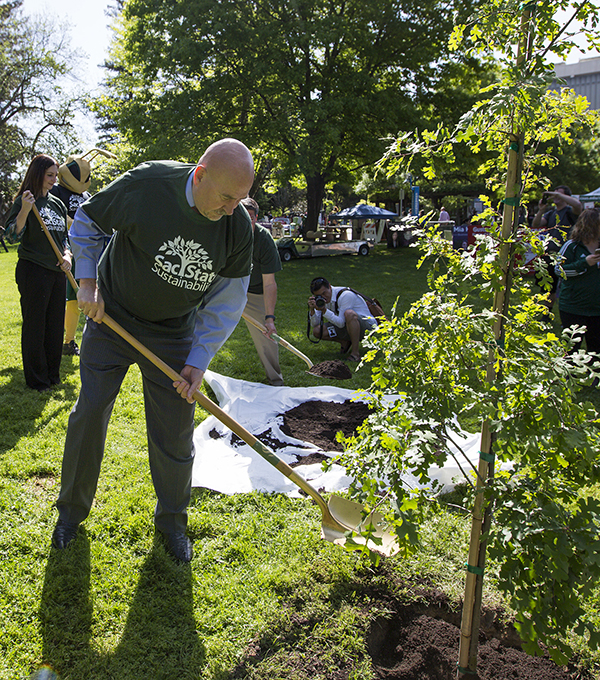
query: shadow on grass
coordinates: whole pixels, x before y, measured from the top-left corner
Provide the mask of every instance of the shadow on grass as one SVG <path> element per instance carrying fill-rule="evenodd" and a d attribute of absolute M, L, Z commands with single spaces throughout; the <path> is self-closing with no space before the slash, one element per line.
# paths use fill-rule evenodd
<path fill-rule="evenodd" d="M 3 425 L 0 431 L 0 454 L 13 449 L 21 438 L 29 435 L 44 427 L 60 413 L 64 411 L 70 411 L 77 398 L 77 388 L 74 384 L 64 382 L 57 386 L 52 391 L 40 392 L 29 388 L 25 385 L 22 368 L 11 366 L 1 370 L 2 388 L 0 392 L 0 415 Z M 62 379 L 79 371 L 78 362 L 74 362 L 71 357 L 64 357 L 60 371 Z M 55 402 L 57 407 L 47 410 L 47 404 L 52 398 Z M 46 415 L 41 421 L 40 418 L 46 410 Z"/>
<path fill-rule="evenodd" d="M 91 636 L 92 614 L 92 603 L 90 597 L 90 544 L 84 528 L 80 528 L 76 541 L 65 550 L 51 550 L 46 569 L 39 613 L 43 640 L 42 661 L 63 676 L 78 667 L 91 667 L 94 655 L 89 645 Z"/>
<path fill-rule="evenodd" d="M 157 678 L 178 680 L 197 678 L 205 660 L 205 649 L 198 636 L 193 611 L 192 574 L 190 565 L 177 564 L 167 555 L 163 546 L 157 540 L 142 567 L 136 591 L 129 612 L 122 638 L 110 662 L 108 678 Z"/>
<path fill-rule="evenodd" d="M 157 680 L 178 680 L 196 678 L 205 661 L 205 649 L 198 637 L 193 612 L 192 575 L 190 565 L 176 565 L 166 553 L 163 546 L 156 543 L 143 564 L 120 642 L 113 653 L 101 654 L 94 650 L 90 644 L 92 637 L 93 605 L 90 595 L 90 547 L 85 528 L 81 527 L 75 542 L 64 551 L 52 550 L 47 565 L 40 609 L 43 643 L 43 663 L 51 668 L 61 677 L 95 679 L 132 680 L 142 678 Z"/>

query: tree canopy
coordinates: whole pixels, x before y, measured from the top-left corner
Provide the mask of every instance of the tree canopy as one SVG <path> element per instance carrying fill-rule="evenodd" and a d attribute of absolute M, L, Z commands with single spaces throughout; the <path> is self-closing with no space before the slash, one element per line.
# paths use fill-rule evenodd
<path fill-rule="evenodd" d="M 225 135 L 236 136 L 252 147 L 258 160 L 268 155 L 288 178 L 303 175 L 308 191 L 308 223 L 315 222 L 326 184 L 338 178 L 345 168 L 376 162 L 382 152 L 382 137 L 414 126 L 418 114 L 414 103 L 428 96 L 458 58 L 448 59 L 446 45 L 456 15 L 469 12 L 469 7 L 454 1 L 375 0 L 367 4 L 358 0 L 252 0 L 193 0 L 185 3 L 168 0 L 129 0 L 122 8 L 120 35 L 113 47 L 105 96 L 95 103 L 95 111 L 136 150 L 134 160 L 151 157 L 197 158 L 207 143 Z"/>
<path fill-rule="evenodd" d="M 32 155 L 42 152 L 61 155 L 67 145 L 71 146 L 76 142 L 72 120 L 75 108 L 76 97 L 65 94 L 59 83 L 60 78 L 69 73 L 73 61 L 64 32 L 59 29 L 48 19 L 24 17 L 21 10 L 22 0 L 0 0 L 0 216 L 2 216 L 10 203 L 18 181 L 18 173 L 22 165 L 28 162 Z"/>

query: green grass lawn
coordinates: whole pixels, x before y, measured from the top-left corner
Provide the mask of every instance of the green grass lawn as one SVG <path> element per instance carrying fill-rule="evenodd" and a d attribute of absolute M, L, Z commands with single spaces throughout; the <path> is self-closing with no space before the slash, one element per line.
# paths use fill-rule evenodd
<path fill-rule="evenodd" d="M 469 521 L 449 514 L 432 518 L 425 528 L 422 551 L 410 559 L 395 557 L 377 567 L 320 539 L 320 514 L 312 502 L 274 494 L 245 494 L 227 496 L 201 489 L 194 489 L 189 530 L 196 543 L 192 565 L 175 565 L 154 539 L 152 519 L 155 499 L 148 468 L 141 382 L 137 369 L 130 370 L 118 398 L 111 421 L 102 472 L 94 506 L 73 547 L 61 553 L 50 548 L 67 418 L 79 390 L 78 358 L 63 357 L 61 388 L 42 395 L 24 387 L 20 354 L 20 309 L 14 277 L 15 247 L 0 256 L 0 514 L 0 680 L 28 678 L 44 664 L 55 670 L 62 680 L 218 679 L 231 678 L 335 678 L 342 667 L 353 680 L 366 680 L 373 677 L 365 638 L 372 618 L 386 614 L 368 605 L 375 590 L 409 598 L 406 582 L 430 583 L 443 590 L 458 609 L 462 592 Z M 397 299 L 402 312 L 425 290 L 425 272 L 416 270 L 417 250 L 377 248 L 368 258 L 350 256 L 290 262 L 278 276 L 277 332 L 316 362 L 338 357 L 335 343 L 310 344 L 306 338 L 307 285 L 314 276 L 323 275 L 335 285 L 349 285 L 379 298 L 388 312 Z M 212 370 L 242 379 L 263 382 L 265 377 L 244 324 L 240 325 L 210 366 Z M 283 348 L 280 353 L 286 385 L 317 386 L 323 382 L 307 374 L 305 362 Z M 364 388 L 370 384 L 369 368 L 362 368 L 343 387 Z M 486 601 L 498 602 L 491 578 L 486 583 Z M 208 415 L 198 408 L 197 423 Z M 254 653 L 257 648 L 270 650 L 267 655 Z"/>

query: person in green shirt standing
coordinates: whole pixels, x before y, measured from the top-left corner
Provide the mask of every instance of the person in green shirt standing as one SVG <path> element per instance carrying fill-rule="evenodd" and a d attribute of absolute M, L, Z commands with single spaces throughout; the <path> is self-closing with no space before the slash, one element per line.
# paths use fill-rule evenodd
<path fill-rule="evenodd" d="M 595 209 L 586 209 L 580 215 L 571 233 L 571 237 L 560 250 L 560 259 L 556 267 L 556 275 L 560 277 L 559 292 L 559 309 L 562 328 L 577 327 L 585 327 L 584 335 L 588 352 L 600 354 L 600 212 Z M 574 349 L 579 349 L 583 339 L 580 335 Z"/>
<path fill-rule="evenodd" d="M 39 153 L 31 162 L 7 218 L 6 227 L 6 239 L 12 243 L 18 242 L 18 260 L 15 276 L 20 295 L 22 318 L 21 347 L 26 386 L 44 393 L 60 383 L 59 375 L 62 353 L 66 284 L 64 272 L 71 268 L 71 254 L 67 239 L 67 211 L 64 205 L 50 193 L 58 175 L 58 165 L 52 157 Z M 56 256 L 33 210 L 36 206 L 51 236 L 64 258 L 63 264 L 59 266 Z"/>
<path fill-rule="evenodd" d="M 51 540 L 55 549 L 65 549 L 76 537 L 79 524 L 88 516 L 96 490 L 110 414 L 129 365 L 138 363 L 143 382 L 150 469 L 157 497 L 154 522 L 168 552 L 179 562 L 189 562 L 194 552 L 186 532 L 193 463 L 194 395 L 212 358 L 236 326 L 245 305 L 252 255 L 252 228 L 246 211 L 238 205 L 250 190 L 254 176 L 252 156 L 244 144 L 234 139 L 222 139 L 208 147 L 196 165 L 170 161 L 146 162 L 129 171 L 85 202 L 77 212 L 69 234 L 80 282 L 78 302 L 87 319 L 80 350 L 81 391 L 69 419 L 57 506 L 59 517 Z M 132 347 L 102 324 L 104 311 L 182 376 L 183 380 L 174 383 Z M 114 233 L 113 237 L 103 253 L 104 236 Z"/>
<path fill-rule="evenodd" d="M 277 247 L 269 231 L 256 222 L 258 217 L 259 207 L 255 200 L 251 198 L 245 198 L 242 202 L 251 219 L 254 238 L 252 265 L 252 271 L 248 291 L 248 299 L 244 312 L 249 316 L 263 323 L 267 331 L 266 334 L 250 323 L 245 321 L 270 384 L 274 386 L 283 386 L 284 382 L 279 362 L 278 344 L 269 338 L 276 331 L 275 322 L 275 308 L 277 300 L 277 286 L 274 274 L 282 269 L 281 261 Z"/>

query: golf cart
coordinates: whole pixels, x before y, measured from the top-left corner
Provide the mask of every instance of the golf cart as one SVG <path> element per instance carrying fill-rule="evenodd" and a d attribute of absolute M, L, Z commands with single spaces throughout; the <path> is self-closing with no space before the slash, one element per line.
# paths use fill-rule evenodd
<path fill-rule="evenodd" d="M 307 258 L 333 255 L 354 254 L 365 256 L 369 254 L 371 245 L 367 240 L 333 241 L 307 240 L 296 237 L 283 237 L 276 240 L 276 243 L 282 262 L 288 262 L 294 258 Z"/>

